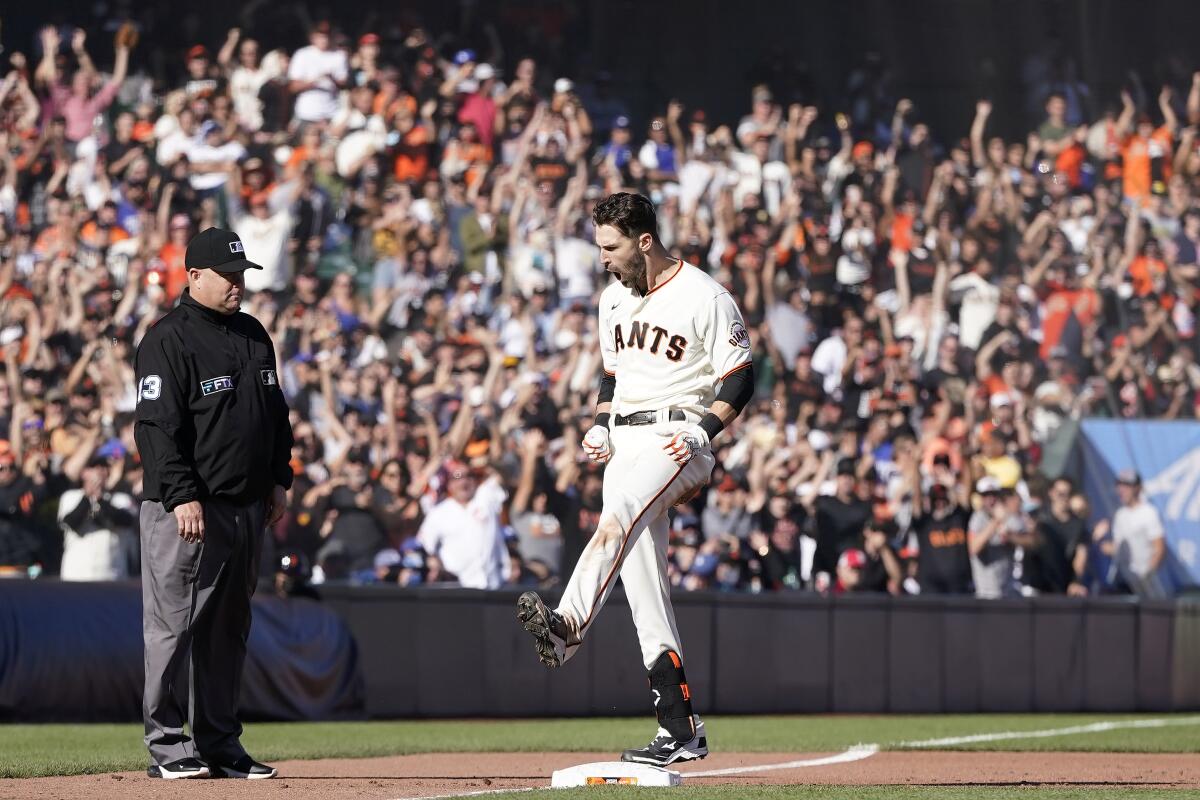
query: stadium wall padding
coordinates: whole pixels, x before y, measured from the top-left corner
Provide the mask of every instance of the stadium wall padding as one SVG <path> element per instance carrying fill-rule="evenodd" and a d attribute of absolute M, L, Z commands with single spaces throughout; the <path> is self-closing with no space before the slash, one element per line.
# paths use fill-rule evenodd
<path fill-rule="evenodd" d="M 57 581 L 0 580 L 0 721 L 140 721 L 143 686 L 142 606 L 140 585 L 133 582 L 107 583 L 61 583 Z M 285 600 L 260 593 L 252 602 L 253 617 L 243 678 L 241 705 L 243 719 L 304 720 L 362 718 L 365 685 L 359 665 L 358 647 L 345 621 L 326 605 L 310 600 Z"/>
<path fill-rule="evenodd" d="M 1200 599 L 1142 602 L 1131 599 L 1047 597 L 1023 600 L 979 601 L 972 598 L 685 593 L 674 598 L 688 678 L 701 713 L 806 713 L 1092 711 L 1183 711 L 1200 707 Z M 650 712 L 649 692 L 634 627 L 621 589 L 616 590 L 578 654 L 563 668 L 549 671 L 539 664 L 515 614 L 516 591 L 482 592 L 458 589 L 375 587 L 322 587 L 323 603 L 256 595 L 243 694 L 243 718 L 280 720 L 411 717 L 644 715 Z M 142 679 L 141 602 L 137 583 L 83 584 L 0 580 L 0 721 L 112 721 L 140 719 Z"/>
<path fill-rule="evenodd" d="M 1130 598 L 1045 597 L 994 601 L 941 597 L 770 595 L 680 593 L 674 599 L 689 682 L 701 713 L 885 713 L 1196 710 L 1200 703 L 1200 602 L 1194 599 L 1143 602 Z M 551 716 L 646 715 L 650 706 L 640 651 L 624 595 L 619 587 L 593 625 L 588 640 L 567 665 L 551 671 L 541 666 L 515 616 L 515 591 L 371 588 L 324 588 L 325 601 L 345 616 L 359 644 L 367 689 L 367 715 L 375 717 L 420 716 Z M 380 607 L 416 608 L 426 618 L 415 625 L 380 612 Z M 397 675 L 414 650 L 418 654 L 415 674 Z M 420 635 L 408 641 L 393 634 L 402 625 Z M 481 617 L 467 617 L 463 604 L 476 609 Z"/>

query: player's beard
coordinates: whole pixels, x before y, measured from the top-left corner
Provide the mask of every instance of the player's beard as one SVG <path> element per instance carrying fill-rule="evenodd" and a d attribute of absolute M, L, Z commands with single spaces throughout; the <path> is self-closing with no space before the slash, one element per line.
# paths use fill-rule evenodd
<path fill-rule="evenodd" d="M 639 255 L 616 270 L 618 279 L 625 288 L 635 289 L 644 295 L 646 291 L 646 265 L 644 257 Z"/>

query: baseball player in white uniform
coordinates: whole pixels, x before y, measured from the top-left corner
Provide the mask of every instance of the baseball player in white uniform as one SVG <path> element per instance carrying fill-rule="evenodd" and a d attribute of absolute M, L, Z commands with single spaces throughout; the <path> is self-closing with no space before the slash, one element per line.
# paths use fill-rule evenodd
<path fill-rule="evenodd" d="M 601 262 L 617 278 L 600 295 L 599 324 L 604 369 L 594 424 L 581 443 L 590 459 L 606 464 L 603 508 L 597 530 L 581 556 L 556 609 L 550 610 L 535 592 L 524 593 L 518 600 L 518 618 L 534 639 L 539 657 L 547 667 L 557 667 L 574 655 L 620 574 L 635 622 L 659 724 L 657 735 L 646 747 L 624 751 L 622 760 L 662 765 L 706 757 L 708 750 L 703 724 L 693 711 L 671 599 L 667 571 L 668 509 L 696 495 L 708 481 L 715 463 L 709 444 L 742 410 L 752 395 L 753 373 L 750 344 L 742 316 L 730 293 L 701 269 L 671 257 L 658 239 L 655 211 L 650 201 L 638 194 L 616 193 L 598 204 L 593 214 Z"/>

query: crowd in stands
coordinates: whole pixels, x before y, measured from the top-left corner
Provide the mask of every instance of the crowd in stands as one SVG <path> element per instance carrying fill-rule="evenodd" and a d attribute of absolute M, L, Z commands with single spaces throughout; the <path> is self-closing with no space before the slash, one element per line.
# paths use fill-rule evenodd
<path fill-rule="evenodd" d="M 45 27 L 34 41 L 9 44 L 0 92 L 0 428 L 0 562 L 11 572 L 103 581 L 137 574 L 140 465 L 133 443 L 133 354 L 142 336 L 187 287 L 182 255 L 191 236 L 212 225 L 235 229 L 260 271 L 248 271 L 245 308 L 272 332 L 296 439 L 289 511 L 267 536 L 265 572 L 281 564 L 280 586 L 299 580 L 550 587 L 568 573 L 601 513 L 602 471 L 580 452 L 601 373 L 594 302 L 603 286 L 590 214 L 597 200 L 617 190 L 638 191 L 654 200 L 665 246 L 730 288 L 747 318 L 759 385 L 743 417 L 714 442 L 718 463 L 708 490 L 674 511 L 670 579 L 685 589 L 976 594 L 980 597 L 1109 591 L 1155 594 L 1163 528 L 1134 475 L 1120 476 L 1123 509 L 1095 526 L 1080 487 L 1041 469 L 1059 434 L 1083 416 L 1195 418 L 1200 400 L 1194 314 L 1200 277 L 1200 72 L 1187 85 L 1139 86 L 1086 107 L 1075 92 L 1051 92 L 1024 139 L 1000 138 L 997 114 L 1024 125 L 1024 112 L 977 102 L 969 131 L 931 130 L 911 101 L 897 97 L 883 116 L 855 117 L 779 86 L 748 86 L 745 117 L 723 121 L 665 96 L 651 119 L 634 120 L 605 75 L 555 76 L 530 57 L 498 62 L 412 26 L 399 39 L 316 21 L 296 48 L 265 51 L 247 30 L 193 46 L 167 67 L 174 82 L 148 78 L 133 25 L 96 45 L 99 31 Z M 1113 554 L 1118 569 L 1098 575 L 1095 555 Z"/>

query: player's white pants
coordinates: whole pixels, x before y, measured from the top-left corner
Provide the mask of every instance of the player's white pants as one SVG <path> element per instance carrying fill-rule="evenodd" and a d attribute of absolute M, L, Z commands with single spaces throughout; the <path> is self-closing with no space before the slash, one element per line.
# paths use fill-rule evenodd
<path fill-rule="evenodd" d="M 662 433 L 673 433 L 687 422 L 666 422 L 639 426 L 613 426 L 609 435 L 614 453 L 604 472 L 603 507 L 597 530 L 586 546 L 567 585 L 557 610 L 582 640 L 612 590 L 620 573 L 635 624 L 647 670 L 665 650 L 670 649 L 683 656 L 671 601 L 667 565 L 669 529 L 667 511 L 682 497 L 708 482 L 716 460 L 707 449 L 681 468 L 661 449 L 670 439 Z M 577 648 L 577 644 L 567 647 L 568 659 Z"/>

